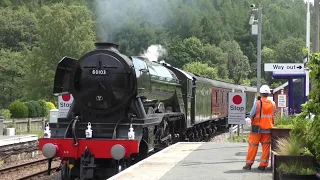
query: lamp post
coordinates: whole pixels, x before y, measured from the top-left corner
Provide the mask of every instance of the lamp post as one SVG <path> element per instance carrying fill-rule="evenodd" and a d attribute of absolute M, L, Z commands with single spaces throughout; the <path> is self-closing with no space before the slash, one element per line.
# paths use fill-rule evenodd
<path fill-rule="evenodd" d="M 308 62 L 308 58 L 310 51 L 310 10 L 309 6 L 310 4 L 309 0 L 307 0 L 307 17 L 306 22 L 307 20 L 306 25 L 306 41 L 307 53 L 306 60 L 305 58 L 304 63 L 307 63 Z M 306 76 L 305 81 L 306 86 L 305 89 L 305 97 L 306 97 L 305 101 L 306 101 L 309 99 L 307 98 L 309 94 L 309 70 L 306 66 L 305 68 L 305 72 Z"/>
<path fill-rule="evenodd" d="M 254 18 L 254 14 L 252 13 L 248 24 L 252 26 L 252 35 L 256 35 L 258 36 L 257 41 L 257 92 L 259 92 L 259 89 L 261 85 L 261 49 L 262 31 L 262 5 L 258 5 L 258 8 L 255 8 L 255 6 L 253 3 L 250 7 L 252 8 L 252 12 L 255 11 L 259 12 L 258 13 L 258 18 L 256 21 Z M 258 24 L 255 24 L 256 23 Z"/>

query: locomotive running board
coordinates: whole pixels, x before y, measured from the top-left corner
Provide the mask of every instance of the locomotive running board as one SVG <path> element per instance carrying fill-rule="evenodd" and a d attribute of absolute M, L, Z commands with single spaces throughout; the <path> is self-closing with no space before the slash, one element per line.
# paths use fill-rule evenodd
<path fill-rule="evenodd" d="M 165 116 L 167 117 L 169 121 L 174 121 L 182 119 L 183 115 L 183 114 L 179 112 L 180 113 L 158 113 L 150 115 L 146 118 L 134 118 L 133 117 L 132 124 L 141 125 L 150 125 L 157 124 L 161 123 L 161 122 Z M 128 125 L 130 124 L 129 122 Z"/>

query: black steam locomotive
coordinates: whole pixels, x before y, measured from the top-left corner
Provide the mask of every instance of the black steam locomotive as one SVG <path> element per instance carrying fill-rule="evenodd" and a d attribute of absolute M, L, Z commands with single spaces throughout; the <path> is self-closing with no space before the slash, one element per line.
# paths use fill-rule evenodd
<path fill-rule="evenodd" d="M 61 179 L 75 179 L 105 178 L 110 174 L 110 170 L 118 172 L 136 162 L 146 157 L 150 152 L 167 146 L 178 141 L 199 141 L 211 137 L 217 130 L 228 126 L 227 122 L 228 92 L 233 90 L 247 92 L 247 109 L 249 109 L 255 97 L 256 89 L 203 78 L 163 63 L 149 61 L 146 57 L 128 57 L 118 52 L 118 45 L 111 43 L 96 43 L 96 49 L 86 54 L 78 60 L 66 56 L 58 63 L 54 81 L 54 95 L 73 94 L 74 100 L 66 118 L 59 118 L 57 123 L 50 123 L 51 136 L 39 139 L 39 147 L 45 157 L 50 158 L 61 157 Z"/>

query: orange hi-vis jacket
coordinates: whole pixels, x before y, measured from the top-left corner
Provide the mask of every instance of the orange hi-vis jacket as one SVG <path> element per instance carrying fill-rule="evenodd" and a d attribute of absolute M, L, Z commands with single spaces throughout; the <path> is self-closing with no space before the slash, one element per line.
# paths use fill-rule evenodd
<path fill-rule="evenodd" d="M 276 106 L 274 102 L 275 101 L 268 100 L 267 97 L 261 97 L 262 104 L 261 119 L 260 116 L 260 102 L 259 100 L 255 102 L 256 108 L 257 106 L 256 112 L 252 120 L 252 125 L 259 125 L 261 130 L 261 133 L 263 133 L 263 130 L 269 130 L 273 127 L 275 114 L 276 112 Z"/>
<path fill-rule="evenodd" d="M 250 133 L 249 136 L 249 140 L 248 138 L 249 144 L 248 153 L 246 159 L 246 166 L 250 166 L 254 163 L 256 154 L 257 154 L 259 143 L 260 142 L 262 146 L 262 152 L 260 160 L 260 165 L 258 166 L 267 167 L 270 155 L 271 127 L 272 129 L 274 122 L 274 118 L 276 111 L 276 107 L 274 101 L 269 100 L 265 97 L 261 97 L 261 103 L 259 100 L 255 102 L 254 106 L 250 115 L 252 121 L 251 125 L 259 125 L 260 127 L 260 133 L 258 134 L 254 133 Z M 261 118 L 260 115 L 260 108 L 261 110 Z M 262 102 L 262 110 L 261 107 L 260 102 L 261 104 Z"/>

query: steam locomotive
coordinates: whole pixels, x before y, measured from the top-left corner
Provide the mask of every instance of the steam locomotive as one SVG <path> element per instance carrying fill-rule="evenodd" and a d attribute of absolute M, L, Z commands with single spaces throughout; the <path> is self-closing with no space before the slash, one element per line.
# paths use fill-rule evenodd
<path fill-rule="evenodd" d="M 69 57 L 64 57 L 58 64 L 55 75 L 53 91 L 54 95 L 73 94 L 74 100 L 66 118 L 58 118 L 58 123 L 49 123 L 46 128 L 50 130 L 45 133 L 45 137 L 39 139 L 39 148 L 45 157 L 49 158 L 49 169 L 53 158 L 60 157 L 61 161 L 61 179 L 68 179 L 104 179 L 112 173 L 116 173 L 142 159 L 152 152 L 170 145 L 178 141 L 200 141 L 211 137 L 218 130 L 228 127 L 227 119 L 228 103 L 228 93 L 233 90 L 237 92 L 247 92 L 247 110 L 250 110 L 256 94 L 256 88 L 242 86 L 200 77 L 169 65 L 164 62 L 152 62 L 148 58 L 140 56 L 127 57 L 119 52 L 117 44 L 109 43 L 96 43 L 96 49 L 86 54 L 77 60 Z"/>

